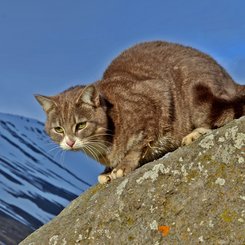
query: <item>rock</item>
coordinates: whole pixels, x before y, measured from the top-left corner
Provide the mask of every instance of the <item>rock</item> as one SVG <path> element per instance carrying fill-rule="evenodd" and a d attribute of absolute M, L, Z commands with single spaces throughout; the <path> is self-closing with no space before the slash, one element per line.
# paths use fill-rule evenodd
<path fill-rule="evenodd" d="M 107 185 L 96 185 L 76 199 L 53 220 L 36 231 L 24 240 L 20 245 L 30 245 L 47 244 L 51 245 L 90 244 L 106 245 L 123 244 L 148 244 L 152 245 L 173 244 L 245 244 L 245 116 L 230 123 L 219 129 L 215 130 L 186 147 L 182 147 L 160 159 L 143 166 L 124 178 L 118 179 Z"/>

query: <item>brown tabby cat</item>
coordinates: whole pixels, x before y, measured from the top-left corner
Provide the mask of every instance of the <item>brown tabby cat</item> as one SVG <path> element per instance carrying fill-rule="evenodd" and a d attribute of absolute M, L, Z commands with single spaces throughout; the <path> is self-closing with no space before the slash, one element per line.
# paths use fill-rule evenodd
<path fill-rule="evenodd" d="M 59 143 L 64 150 L 81 150 L 106 166 L 106 170 L 98 179 L 101 184 L 125 175 L 145 163 L 161 157 L 168 152 L 174 150 L 182 144 L 187 145 L 210 130 L 221 126 L 234 119 L 245 115 L 245 86 L 236 84 L 223 68 L 210 57 L 192 48 L 171 43 L 158 41 L 139 44 L 125 51 L 114 60 L 105 72 L 102 80 L 88 86 L 79 86 L 73 87 L 55 96 L 48 96 L 35 95 L 37 99 L 47 114 L 46 131 L 55 142 Z"/>

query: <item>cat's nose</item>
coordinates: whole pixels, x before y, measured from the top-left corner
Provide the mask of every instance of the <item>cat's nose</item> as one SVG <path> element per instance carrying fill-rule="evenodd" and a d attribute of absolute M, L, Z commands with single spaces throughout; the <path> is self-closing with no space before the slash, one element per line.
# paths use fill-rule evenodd
<path fill-rule="evenodd" d="M 66 142 L 66 144 L 72 148 L 74 146 L 75 142 L 74 140 L 67 139 Z"/>

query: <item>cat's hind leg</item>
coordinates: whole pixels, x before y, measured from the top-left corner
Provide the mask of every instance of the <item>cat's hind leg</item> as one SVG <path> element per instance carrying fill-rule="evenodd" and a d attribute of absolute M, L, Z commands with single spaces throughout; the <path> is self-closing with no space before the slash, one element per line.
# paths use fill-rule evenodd
<path fill-rule="evenodd" d="M 203 135 L 207 133 L 211 132 L 211 129 L 201 127 L 199 128 L 194 129 L 191 133 L 185 136 L 182 140 L 182 145 L 185 146 L 183 145 L 188 145 L 195 141 L 196 140 Z"/>

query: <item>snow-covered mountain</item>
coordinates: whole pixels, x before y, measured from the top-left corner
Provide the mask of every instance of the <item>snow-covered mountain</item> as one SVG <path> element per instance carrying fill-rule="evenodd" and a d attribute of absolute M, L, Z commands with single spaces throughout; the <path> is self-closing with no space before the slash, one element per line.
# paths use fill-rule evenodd
<path fill-rule="evenodd" d="M 97 175 L 102 171 L 102 167 L 97 163 L 94 162 L 81 153 L 63 152 L 51 141 L 44 131 L 44 125 L 38 121 L 22 117 L 0 113 L 0 243 L 8 243 L 7 237 L 8 237 L 7 223 L 11 221 L 22 225 L 30 231 L 36 229 L 56 215 L 72 200 L 97 181 Z"/>

